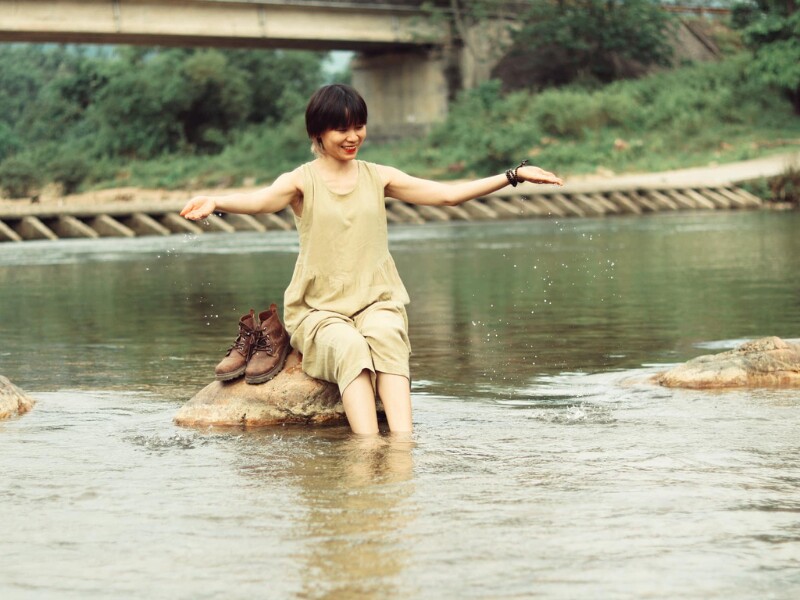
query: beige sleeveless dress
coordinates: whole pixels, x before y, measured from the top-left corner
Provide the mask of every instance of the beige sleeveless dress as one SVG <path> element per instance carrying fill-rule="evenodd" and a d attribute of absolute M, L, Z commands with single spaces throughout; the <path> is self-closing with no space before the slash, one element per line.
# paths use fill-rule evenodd
<path fill-rule="evenodd" d="M 285 325 L 291 336 L 291 345 L 303 354 L 303 369 L 310 376 L 337 383 L 341 393 L 364 369 L 409 377 L 408 361 L 411 349 L 407 333 L 408 326 L 405 308 L 410 299 L 389 253 L 383 183 L 374 164 L 356 160 L 358 171 L 357 184 L 350 193 L 340 194 L 330 191 L 312 163 L 301 166 L 305 186 L 302 217 L 294 215 L 300 239 L 300 249 L 292 279 L 284 295 Z"/>

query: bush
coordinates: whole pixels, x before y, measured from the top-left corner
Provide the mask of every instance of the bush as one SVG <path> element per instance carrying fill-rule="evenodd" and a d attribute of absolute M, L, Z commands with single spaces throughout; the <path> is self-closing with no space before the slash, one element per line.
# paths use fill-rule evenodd
<path fill-rule="evenodd" d="M 785 172 L 769 181 L 769 187 L 771 194 L 771 199 L 780 202 L 788 202 L 796 204 L 800 204 L 800 168 L 794 167 L 786 170 Z"/>
<path fill-rule="evenodd" d="M 0 162 L 8 156 L 19 150 L 21 143 L 10 127 L 4 123 L 0 122 Z"/>
<path fill-rule="evenodd" d="M 34 193 L 41 183 L 41 179 L 38 168 L 31 162 L 22 158 L 16 157 L 9 157 L 0 164 L 0 187 L 6 195 L 12 198 L 20 198 L 29 197 Z"/>
<path fill-rule="evenodd" d="M 61 185 L 64 194 L 70 194 L 76 192 L 80 186 L 89 175 L 90 169 L 89 163 L 81 157 L 77 156 L 59 157 L 49 164 L 49 173 L 52 180 Z"/>
<path fill-rule="evenodd" d="M 519 162 L 521 153 L 526 151 L 540 136 L 539 126 L 531 112 L 531 96 L 524 91 L 502 96 L 499 82 L 493 81 L 462 93 L 452 107 L 446 121 L 434 127 L 428 142 L 439 156 L 431 157 L 434 162 L 444 162 L 454 165 L 461 165 L 463 171 L 474 173 L 493 172 L 500 168 L 505 169 L 510 162 Z"/>
<path fill-rule="evenodd" d="M 536 97 L 535 108 L 535 114 L 544 132 L 553 136 L 561 136 L 579 139 L 583 138 L 587 129 L 597 129 L 607 125 L 608 121 L 601 104 L 596 101 L 595 95 L 581 90 L 563 89 L 565 90 L 551 90 L 540 94 Z"/>
<path fill-rule="evenodd" d="M 449 176 L 484 175 L 502 170 L 528 156 L 533 162 L 564 172 L 595 171 L 599 165 L 616 171 L 674 168 L 720 160 L 740 160 L 759 155 L 762 141 L 792 137 L 794 132 L 800 133 L 800 119 L 793 118 L 790 108 L 772 94 L 763 83 L 747 76 L 752 57 L 742 54 L 718 63 L 695 65 L 671 72 L 661 72 L 639 80 L 622 81 L 594 90 L 575 85 L 533 93 L 521 91 L 503 95 L 498 82 L 490 82 L 461 95 L 451 106 L 446 122 L 435 127 L 428 140 L 419 145 L 418 154 L 410 163 L 421 173 L 420 162 L 438 177 L 446 166 Z M 402 152 L 395 157 L 404 160 Z"/>
<path fill-rule="evenodd" d="M 259 180 L 271 179 L 313 158 L 305 129 L 303 114 L 297 114 L 294 118 L 285 123 L 277 125 L 264 124 L 250 128 L 240 135 L 233 144 L 229 145 L 220 156 L 219 165 L 224 167 L 229 173 L 238 177 L 254 177 Z"/>

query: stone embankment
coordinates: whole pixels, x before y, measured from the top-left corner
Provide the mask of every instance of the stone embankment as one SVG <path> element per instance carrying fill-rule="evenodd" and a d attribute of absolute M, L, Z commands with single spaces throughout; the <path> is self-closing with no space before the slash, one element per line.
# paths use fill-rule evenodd
<path fill-rule="evenodd" d="M 392 199 L 387 199 L 387 217 L 390 224 L 460 221 L 487 221 L 504 219 L 594 217 L 667 211 L 741 209 L 759 208 L 763 201 L 744 190 L 733 186 L 670 188 L 662 186 L 656 189 L 642 189 L 574 192 L 567 189 L 529 189 L 511 194 L 504 190 L 489 197 L 450 207 L 412 205 Z M 219 232 L 290 230 L 295 227 L 291 211 L 287 209 L 279 213 L 258 215 L 214 214 L 200 224 L 183 219 L 178 214 L 184 202 L 150 202 L 124 201 L 97 206 L 41 206 L 30 204 L 0 210 L 0 241 L 54 240 L 64 238 L 134 237 L 151 235 L 196 234 Z"/>
<path fill-rule="evenodd" d="M 0 376 L 0 421 L 6 418 L 23 414 L 31 410 L 35 402 L 5 377 Z"/>
<path fill-rule="evenodd" d="M 700 211 L 753 209 L 763 206 L 762 200 L 738 186 L 741 182 L 780 174 L 800 159 L 800 154 L 789 154 L 711 168 L 702 168 L 643 175 L 629 175 L 600 180 L 568 183 L 563 187 L 524 185 L 517 188 L 507 187 L 487 197 L 452 207 L 418 206 L 387 198 L 387 217 L 390 224 L 460 221 L 487 221 L 504 219 L 597 217 L 681 211 Z M 53 240 L 61 238 L 80 238 L 158 236 L 220 232 L 290 230 L 295 227 L 293 215 L 289 209 L 276 214 L 253 215 L 216 214 L 201 222 L 191 222 L 177 215 L 187 199 L 140 201 L 134 193 L 126 199 L 92 204 L 8 202 L 0 203 L 0 241 Z"/>

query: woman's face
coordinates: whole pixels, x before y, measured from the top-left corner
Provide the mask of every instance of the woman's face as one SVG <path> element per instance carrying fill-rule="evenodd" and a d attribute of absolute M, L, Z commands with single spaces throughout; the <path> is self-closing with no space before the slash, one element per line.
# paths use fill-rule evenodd
<path fill-rule="evenodd" d="M 324 151 L 325 155 L 340 160 L 345 161 L 354 159 L 367 134 L 366 125 L 356 125 L 341 129 L 334 129 L 328 130 L 321 135 L 321 144 Z"/>

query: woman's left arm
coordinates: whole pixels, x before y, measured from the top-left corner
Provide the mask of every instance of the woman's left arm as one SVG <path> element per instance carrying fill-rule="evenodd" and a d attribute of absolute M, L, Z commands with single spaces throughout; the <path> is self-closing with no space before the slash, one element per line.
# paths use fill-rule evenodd
<path fill-rule="evenodd" d="M 387 196 L 413 204 L 438 205 L 457 205 L 472 199 L 488 195 L 510 184 L 510 180 L 505 173 L 477 180 L 455 183 L 442 183 L 411 176 L 395 168 L 379 165 L 378 168 L 384 181 L 385 191 Z M 563 181 L 557 176 L 538 167 L 525 165 L 516 169 L 516 181 L 527 181 L 533 183 L 563 185 Z"/>

